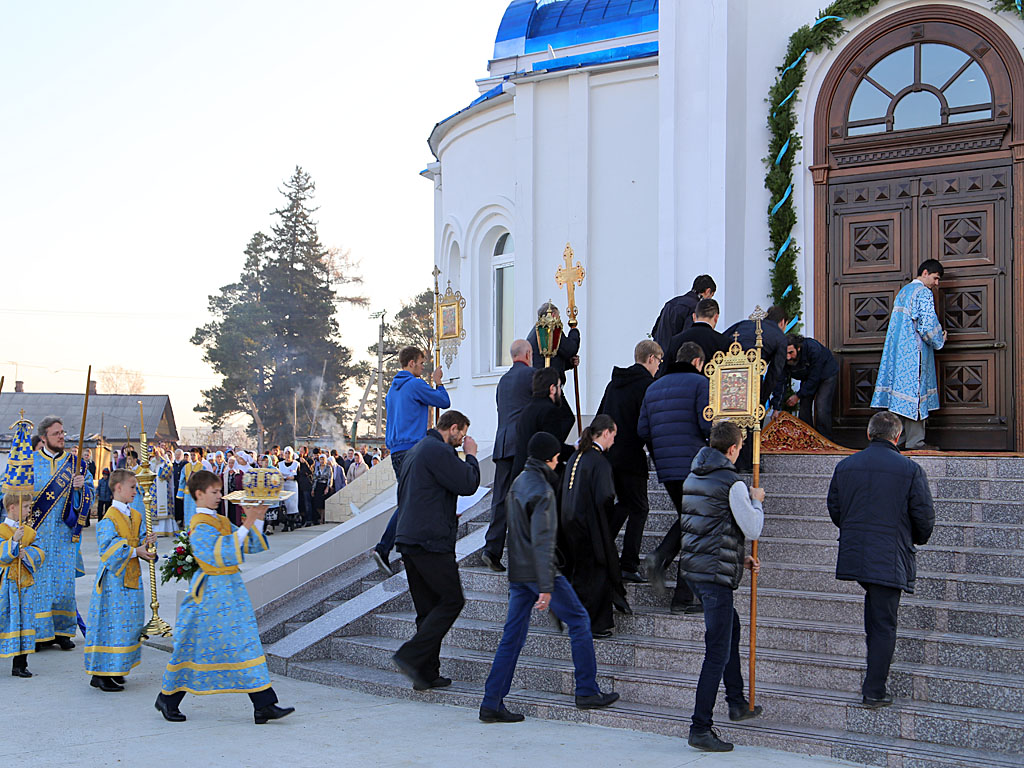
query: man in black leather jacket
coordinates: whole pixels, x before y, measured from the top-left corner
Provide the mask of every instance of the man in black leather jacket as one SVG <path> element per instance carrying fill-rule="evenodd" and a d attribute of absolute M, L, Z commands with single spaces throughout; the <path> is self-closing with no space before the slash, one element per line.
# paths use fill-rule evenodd
<path fill-rule="evenodd" d="M 531 609 L 549 610 L 568 626 L 575 672 L 576 706 L 582 710 L 608 706 L 619 698 L 618 693 L 601 693 L 596 680 L 596 662 L 589 616 L 568 581 L 554 567 L 558 522 L 554 485 L 557 481 L 554 471 L 563 444 L 548 432 L 538 432 L 529 439 L 526 466 L 512 484 L 506 503 L 507 519 L 509 602 L 506 623 L 486 684 L 479 715 L 482 722 L 521 722 L 525 716 L 508 711 L 503 700 L 509 691 L 519 655 L 526 641 Z"/>

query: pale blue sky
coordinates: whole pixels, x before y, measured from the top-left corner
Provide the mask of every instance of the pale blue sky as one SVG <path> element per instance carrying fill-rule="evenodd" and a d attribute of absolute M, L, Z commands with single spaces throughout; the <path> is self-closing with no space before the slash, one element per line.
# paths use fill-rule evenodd
<path fill-rule="evenodd" d="M 148 393 L 170 393 L 179 427 L 198 424 L 198 390 L 216 381 L 188 339 L 205 317 L 207 295 L 237 276 L 250 234 L 270 226 L 269 212 L 282 201 L 276 189 L 299 163 L 317 183 L 321 240 L 328 246 L 349 247 L 361 263 L 373 309 L 397 310 L 402 300 L 429 285 L 432 253 L 432 185 L 416 174 L 432 159 L 425 140 L 434 124 L 478 96 L 474 80 L 483 76 L 506 0 L 231 2 L 213 0 L 166 3 L 55 0 L 43 3 L 0 3 L 0 254 L 4 287 L 0 310 L 4 341 L 0 369 L 12 391 L 16 361 L 27 391 L 82 391 L 87 364 L 97 369 L 116 364 L 145 372 Z M 343 339 L 359 356 L 376 338 L 375 323 L 359 310 L 343 312 Z"/>

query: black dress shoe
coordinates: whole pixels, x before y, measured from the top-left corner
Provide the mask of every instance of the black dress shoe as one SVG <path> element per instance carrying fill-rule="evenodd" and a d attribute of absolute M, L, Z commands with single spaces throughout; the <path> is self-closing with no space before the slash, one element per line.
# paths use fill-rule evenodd
<path fill-rule="evenodd" d="M 64 651 L 70 651 L 76 647 L 75 643 L 68 637 L 58 637 L 56 641 L 60 649 Z"/>
<path fill-rule="evenodd" d="M 592 639 L 607 639 L 613 636 L 613 630 L 610 629 L 606 630 L 602 630 L 592 631 Z"/>
<path fill-rule="evenodd" d="M 28 669 L 27 667 L 12 667 L 12 676 L 22 678 L 31 678 L 33 675 Z"/>
<path fill-rule="evenodd" d="M 600 693 L 589 696 L 575 696 L 575 704 L 578 709 L 594 709 L 606 707 L 617 701 L 621 696 L 615 692 L 609 692 L 607 693 Z"/>
<path fill-rule="evenodd" d="M 157 697 L 154 707 L 161 713 L 165 720 L 172 722 L 184 722 L 188 718 L 176 707 L 172 707 L 161 695 Z"/>
<path fill-rule="evenodd" d="M 893 704 L 893 697 L 887 694 L 881 698 L 874 698 L 863 696 L 862 701 L 863 706 L 869 709 L 877 709 L 889 706 Z"/>
<path fill-rule="evenodd" d="M 763 710 L 762 706 L 758 705 L 754 706 L 753 710 L 750 710 L 749 703 L 737 706 L 729 705 L 729 720 L 736 722 L 751 719 L 758 717 L 762 714 Z"/>
<path fill-rule="evenodd" d="M 430 688 L 430 682 L 425 679 L 420 671 L 404 660 L 396 654 L 392 656 L 392 660 L 398 670 L 412 681 L 414 690 L 422 691 Z"/>
<path fill-rule="evenodd" d="M 104 676 L 97 676 L 93 675 L 90 682 L 91 687 L 97 688 L 105 692 L 116 692 L 123 691 L 124 687 L 118 684 L 108 677 Z"/>
<path fill-rule="evenodd" d="M 696 614 L 703 614 L 703 606 L 701 602 L 698 601 L 693 603 L 672 603 L 670 607 L 670 611 L 673 615 Z"/>
<path fill-rule="evenodd" d="M 511 712 L 504 707 L 498 710 L 494 710 L 482 707 L 479 709 L 479 720 L 485 723 L 511 723 L 522 722 L 525 718 L 524 714 Z"/>
<path fill-rule="evenodd" d="M 651 553 L 645 557 L 645 570 L 648 581 L 657 596 L 662 596 L 666 593 L 664 581 L 664 565 L 655 553 Z"/>
<path fill-rule="evenodd" d="M 372 551 L 372 556 L 378 568 L 384 575 L 389 577 L 394 575 L 394 572 L 386 556 L 382 555 L 375 547 Z"/>
<path fill-rule="evenodd" d="M 254 711 L 254 720 L 256 724 L 264 724 L 269 721 L 283 718 L 295 711 L 295 707 L 281 707 L 276 704 L 272 704 Z"/>
<path fill-rule="evenodd" d="M 702 751 L 711 752 L 725 752 L 732 751 L 735 746 L 731 743 L 723 741 L 713 729 L 702 732 L 696 732 L 691 729 L 688 739 L 688 745 Z"/>
<path fill-rule="evenodd" d="M 627 571 L 623 570 L 621 577 L 623 582 L 643 584 L 641 583 L 647 583 L 647 579 L 637 571 Z"/>
<path fill-rule="evenodd" d="M 491 570 L 497 572 L 504 572 L 507 570 L 505 565 L 501 563 L 500 556 L 496 557 L 492 555 L 485 550 L 481 554 L 481 559 L 485 566 L 486 566 Z"/>
<path fill-rule="evenodd" d="M 439 676 L 433 680 L 429 683 L 429 688 L 441 688 L 450 686 L 452 683 L 452 679 L 440 676 Z"/>
<path fill-rule="evenodd" d="M 117 684 L 124 686 L 125 684 L 125 680 L 123 676 L 110 676 L 109 680 L 111 680 Z"/>

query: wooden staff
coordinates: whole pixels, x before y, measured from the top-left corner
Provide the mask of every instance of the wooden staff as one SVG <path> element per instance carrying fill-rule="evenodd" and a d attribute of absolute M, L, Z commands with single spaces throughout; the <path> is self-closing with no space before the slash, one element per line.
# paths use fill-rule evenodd
<path fill-rule="evenodd" d="M 752 567 L 751 574 L 749 650 L 749 668 L 748 672 L 749 684 L 749 709 L 753 712 L 755 707 L 756 673 L 757 606 L 757 588 L 758 574 Z M 758 489 L 760 480 L 760 462 L 761 418 L 755 418 L 752 433 L 752 486 Z M 761 321 L 766 315 L 758 305 L 750 318 L 755 322 L 756 339 L 755 343 L 756 359 L 759 367 L 761 363 L 761 351 L 763 347 Z M 760 404 L 760 371 L 755 371 L 754 379 L 757 390 L 755 404 Z M 758 540 L 754 539 L 751 546 L 751 554 L 756 563 L 758 559 Z"/>
<path fill-rule="evenodd" d="M 560 287 L 565 286 L 567 290 L 567 316 L 570 329 L 576 328 L 578 324 L 578 309 L 575 302 L 575 286 L 581 286 L 585 277 L 585 270 L 578 261 L 573 265 L 572 261 L 574 254 L 571 246 L 568 242 L 562 256 L 565 261 L 565 266 L 560 266 L 556 272 L 556 282 Z M 578 434 L 582 434 L 582 424 L 581 407 L 577 365 L 573 365 L 573 375 L 575 395 L 576 415 Z"/>
<path fill-rule="evenodd" d="M 439 304 L 440 298 L 438 278 L 441 272 L 436 263 L 432 273 L 434 277 L 434 332 L 433 336 L 434 358 L 434 362 L 435 370 L 440 367 L 440 319 Z M 433 428 L 436 423 L 440 418 L 440 408 L 436 407 L 429 411 L 430 417 L 429 427 Z M 431 378 L 431 387 L 436 388 L 433 382 L 433 378 Z M 378 391 L 378 398 L 382 395 Z"/>
<path fill-rule="evenodd" d="M 78 474 L 80 470 L 84 467 L 84 457 L 83 459 L 85 433 L 91 382 L 91 365 L 88 365 L 87 378 L 78 445 L 78 454 L 75 458 L 75 463 L 73 464 L 74 474 Z M 78 517 L 78 525 L 83 527 L 86 520 L 86 516 L 89 512 L 85 504 L 85 494 L 83 487 L 82 496 L 82 509 Z M 77 541 L 78 537 L 76 535 L 73 540 Z"/>

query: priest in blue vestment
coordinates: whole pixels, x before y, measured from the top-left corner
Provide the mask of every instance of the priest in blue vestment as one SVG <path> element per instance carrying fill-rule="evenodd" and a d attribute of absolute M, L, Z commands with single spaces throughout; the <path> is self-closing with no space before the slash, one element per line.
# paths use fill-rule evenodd
<path fill-rule="evenodd" d="M 925 443 L 925 422 L 930 412 L 940 408 L 934 353 L 945 345 L 946 333 L 941 327 L 935 308 L 933 289 L 937 288 L 944 271 L 939 260 L 929 259 L 920 264 L 917 278 L 902 288 L 896 297 L 888 328 L 871 407 L 887 409 L 903 418 L 906 449 L 935 448 Z"/>

